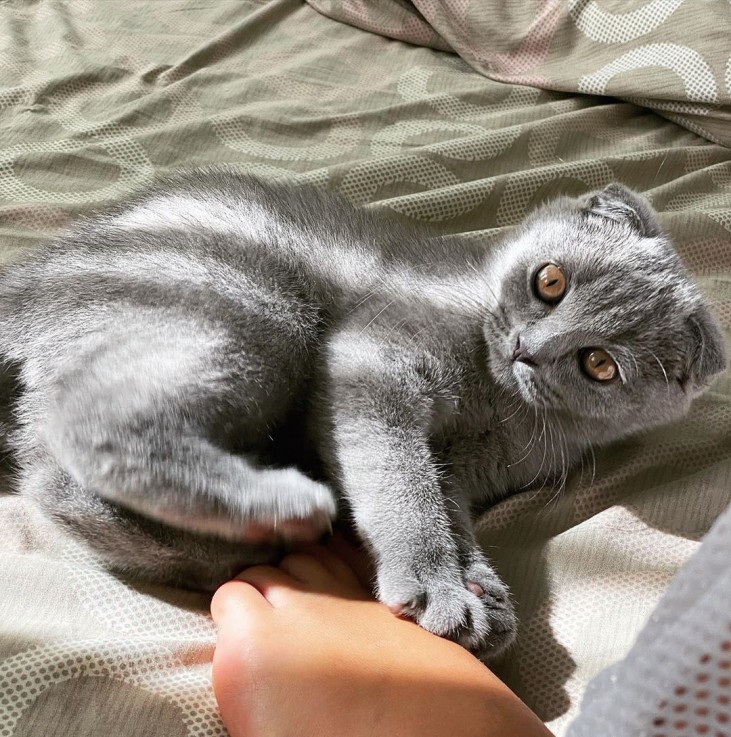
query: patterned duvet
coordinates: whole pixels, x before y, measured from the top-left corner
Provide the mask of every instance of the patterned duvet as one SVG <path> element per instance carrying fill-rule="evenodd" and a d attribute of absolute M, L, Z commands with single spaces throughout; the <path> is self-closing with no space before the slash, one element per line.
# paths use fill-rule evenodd
<path fill-rule="evenodd" d="M 731 5 L 725 0 L 586 1 L 406 0 L 271 0 L 103 0 L 7 0 L 0 4 L 0 265 L 85 213 L 115 200 L 161 171 L 225 162 L 268 176 L 312 181 L 366 205 L 395 211 L 407 222 L 426 221 L 443 233 L 469 233 L 486 248 L 532 206 L 557 193 L 574 194 L 618 180 L 647 193 L 729 330 L 731 323 L 731 149 Z M 731 376 L 727 373 L 684 422 L 604 450 L 578 469 L 561 495 L 549 488 L 529 490 L 491 509 L 482 522 L 482 539 L 516 598 L 522 623 L 519 646 L 498 667 L 499 672 L 560 736 L 575 713 L 589 678 L 624 655 L 663 591 L 731 498 Z M 4 481 L 0 502 L 0 737 L 107 737 L 224 735 L 209 685 L 214 633 L 204 597 L 121 582 L 100 569 L 82 546 L 62 535 Z"/>

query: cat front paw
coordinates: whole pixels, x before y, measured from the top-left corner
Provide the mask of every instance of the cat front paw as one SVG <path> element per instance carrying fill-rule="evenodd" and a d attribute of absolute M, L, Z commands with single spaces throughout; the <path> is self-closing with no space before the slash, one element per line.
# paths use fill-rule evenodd
<path fill-rule="evenodd" d="M 474 563 L 464 574 L 434 576 L 423 584 L 412 577 L 401 578 L 397 576 L 379 573 L 378 587 L 379 597 L 396 614 L 414 619 L 418 624 L 434 634 L 453 640 L 484 659 L 491 659 L 503 652 L 514 641 L 517 623 L 507 588 L 486 564 L 486 570 Z"/>
<path fill-rule="evenodd" d="M 509 590 L 489 564 L 480 557 L 467 567 L 464 573 L 465 588 L 479 598 L 487 614 L 489 632 L 484 645 L 474 651 L 483 660 L 490 661 L 503 654 L 516 640 L 518 622 L 510 596 Z"/>

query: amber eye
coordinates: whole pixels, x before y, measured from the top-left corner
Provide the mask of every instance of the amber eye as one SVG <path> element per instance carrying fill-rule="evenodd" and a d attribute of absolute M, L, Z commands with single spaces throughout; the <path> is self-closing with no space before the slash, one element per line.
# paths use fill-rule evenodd
<path fill-rule="evenodd" d="M 534 281 L 534 288 L 536 296 L 543 301 L 547 303 L 552 304 L 559 302 L 563 297 L 565 293 L 567 284 L 566 276 L 560 266 L 552 263 L 548 263 L 541 268 L 536 274 Z"/>
<path fill-rule="evenodd" d="M 616 363 L 612 357 L 605 351 L 599 348 L 591 348 L 583 350 L 580 354 L 580 363 L 585 374 L 590 378 L 596 381 L 605 382 L 615 379 L 618 374 L 618 368 Z"/>

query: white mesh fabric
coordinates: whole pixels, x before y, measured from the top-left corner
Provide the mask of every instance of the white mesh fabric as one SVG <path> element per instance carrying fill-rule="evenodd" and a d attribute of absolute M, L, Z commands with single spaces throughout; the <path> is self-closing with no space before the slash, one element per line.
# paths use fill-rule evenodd
<path fill-rule="evenodd" d="M 731 737 L 731 506 L 712 528 L 698 552 L 676 577 L 627 657 L 595 678 L 587 689 L 580 714 L 568 730 L 567 737 L 703 737 Z"/>

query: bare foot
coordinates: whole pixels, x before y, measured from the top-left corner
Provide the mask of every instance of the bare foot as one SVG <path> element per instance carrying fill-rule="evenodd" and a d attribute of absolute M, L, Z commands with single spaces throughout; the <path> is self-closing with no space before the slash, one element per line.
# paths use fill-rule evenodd
<path fill-rule="evenodd" d="M 537 717 L 482 664 L 458 645 L 428 633 L 413 623 L 396 617 L 383 605 L 375 601 L 342 558 L 323 548 L 315 547 L 287 557 L 278 568 L 261 566 L 247 569 L 237 579 L 222 586 L 212 600 L 212 613 L 219 630 L 213 665 L 213 685 L 223 718 L 232 737 L 446 737 L 551 737 Z"/>

